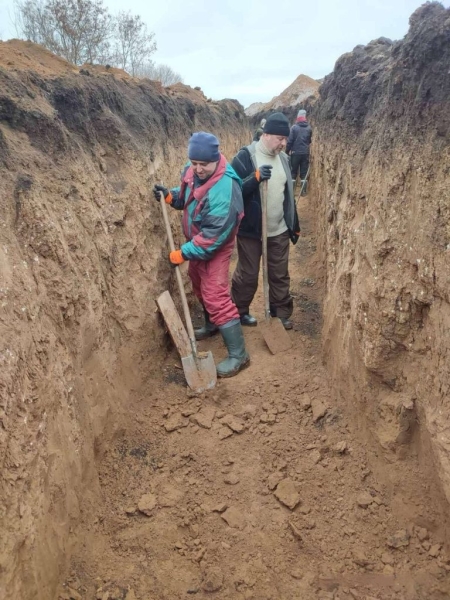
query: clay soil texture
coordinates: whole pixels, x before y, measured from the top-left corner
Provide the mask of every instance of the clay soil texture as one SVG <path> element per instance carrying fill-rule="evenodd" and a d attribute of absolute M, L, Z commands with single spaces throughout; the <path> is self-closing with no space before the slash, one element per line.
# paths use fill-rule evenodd
<path fill-rule="evenodd" d="M 292 350 L 271 356 L 257 327 L 244 330 L 252 365 L 234 378 L 220 381 L 214 390 L 197 397 L 186 388 L 177 354 L 169 350 L 158 380 L 149 379 L 130 395 L 129 408 L 120 430 L 97 461 L 102 497 L 95 509 L 84 515 L 70 574 L 61 589 L 60 599 L 138 600 L 177 600 L 191 597 L 239 600 L 442 600 L 450 594 L 450 558 L 444 549 L 430 487 L 423 486 L 424 476 L 414 460 L 402 462 L 402 486 L 393 485 L 398 467 L 378 456 L 377 448 L 359 432 L 353 407 L 331 390 L 321 360 L 320 328 L 323 281 L 315 250 L 314 214 L 308 197 L 298 200 L 303 234 L 297 246 L 291 248 L 291 271 L 294 302 Z M 219 338 L 200 343 L 203 349 L 212 349 L 217 362 L 226 352 Z M 255 315 L 262 319 L 262 297 L 257 296 Z"/>

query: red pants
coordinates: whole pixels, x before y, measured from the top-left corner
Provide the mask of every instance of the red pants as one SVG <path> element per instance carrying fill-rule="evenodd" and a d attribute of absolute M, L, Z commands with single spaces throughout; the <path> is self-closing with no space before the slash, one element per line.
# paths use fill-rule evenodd
<path fill-rule="evenodd" d="M 194 294 L 204 306 L 210 317 L 211 322 L 218 326 L 221 326 L 234 319 L 239 319 L 239 314 L 237 309 L 230 296 L 229 281 L 229 270 L 230 262 L 235 240 L 235 235 L 211 259 L 207 261 L 195 260 L 190 260 L 188 272 L 192 282 Z"/>

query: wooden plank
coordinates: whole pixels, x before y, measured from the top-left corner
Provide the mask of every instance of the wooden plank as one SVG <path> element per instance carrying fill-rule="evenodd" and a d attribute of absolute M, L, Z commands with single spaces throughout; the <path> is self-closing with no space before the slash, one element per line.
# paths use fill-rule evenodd
<path fill-rule="evenodd" d="M 181 358 L 187 357 L 192 354 L 192 350 L 190 342 L 183 323 L 175 306 L 169 291 L 165 290 L 156 300 L 157 304 L 166 324 L 168 330 Z"/>

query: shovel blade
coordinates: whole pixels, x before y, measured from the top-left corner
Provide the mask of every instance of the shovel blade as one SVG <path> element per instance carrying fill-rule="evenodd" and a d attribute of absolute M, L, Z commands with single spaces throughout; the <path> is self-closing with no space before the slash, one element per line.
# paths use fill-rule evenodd
<path fill-rule="evenodd" d="M 184 374 L 188 385 L 193 391 L 200 393 L 204 391 L 215 387 L 217 380 L 217 372 L 212 353 L 210 351 L 206 352 L 200 352 L 195 357 L 193 353 L 181 358 Z"/>
<path fill-rule="evenodd" d="M 263 337 L 271 353 L 274 354 L 288 350 L 292 347 L 292 342 L 280 319 L 278 318 L 272 318 L 260 324 Z"/>

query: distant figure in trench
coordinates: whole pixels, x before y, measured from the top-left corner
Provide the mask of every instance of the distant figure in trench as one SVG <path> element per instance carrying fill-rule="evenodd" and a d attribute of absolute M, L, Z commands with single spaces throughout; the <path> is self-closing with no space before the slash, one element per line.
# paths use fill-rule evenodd
<path fill-rule="evenodd" d="M 250 314 L 249 310 L 258 286 L 258 279 L 262 250 L 262 218 L 260 188 L 260 182 L 268 180 L 268 195 L 267 218 L 268 231 L 267 248 L 270 309 L 272 316 L 279 317 L 286 329 L 292 329 L 293 325 L 290 320 L 293 310 L 288 267 L 290 240 L 294 245 L 299 240 L 300 228 L 294 197 L 293 185 L 288 158 L 283 151 L 289 134 L 289 121 L 283 113 L 274 113 L 267 118 L 261 139 L 241 149 L 232 161 L 232 166 L 243 182 L 244 217 L 240 225 L 237 239 L 238 261 L 232 280 L 232 297 L 239 311 L 241 323 L 246 326 L 257 326 L 257 319 Z"/>
<path fill-rule="evenodd" d="M 298 172 L 300 169 L 300 176 L 302 187 L 302 195 L 306 195 L 306 188 L 307 182 L 305 181 L 307 176 L 310 162 L 310 146 L 312 139 L 312 129 L 306 119 L 306 111 L 302 109 L 298 111 L 296 122 L 291 128 L 286 148 L 286 153 L 290 155 L 291 165 L 291 171 L 294 187 Z"/>
<path fill-rule="evenodd" d="M 253 139 L 253 141 L 259 141 L 260 138 L 263 132 L 264 126 L 266 122 L 266 120 L 267 119 L 263 118 L 260 123 L 260 125 L 255 132 Z"/>
<path fill-rule="evenodd" d="M 196 340 L 201 340 L 220 332 L 228 351 L 228 357 L 217 365 L 218 377 L 229 377 L 235 375 L 251 361 L 246 348 L 238 311 L 230 295 L 228 276 L 231 256 L 240 222 L 243 216 L 242 183 L 219 149 L 219 141 L 212 133 L 196 132 L 190 138 L 188 148 L 189 161 L 182 172 L 180 186 L 170 190 L 161 185 L 155 185 L 153 190 L 156 201 L 160 201 L 160 191 L 164 196 L 165 202 L 177 210 L 183 210 L 182 227 L 187 241 L 179 249 L 169 254 L 170 263 L 177 265 L 189 260 L 188 272 L 192 282 L 194 292 L 204 308 L 205 323 L 203 327 L 195 331 Z"/>

